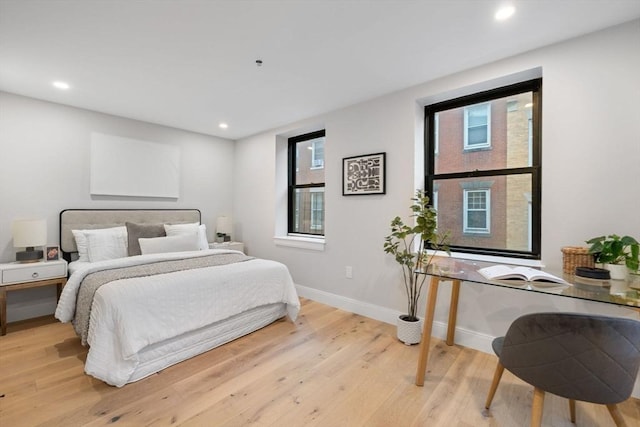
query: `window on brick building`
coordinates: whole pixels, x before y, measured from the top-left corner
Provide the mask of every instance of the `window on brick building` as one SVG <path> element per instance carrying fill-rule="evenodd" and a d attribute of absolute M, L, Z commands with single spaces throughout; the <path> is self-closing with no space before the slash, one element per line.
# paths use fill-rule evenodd
<path fill-rule="evenodd" d="M 486 103 L 464 107 L 464 148 L 468 150 L 490 147 L 491 143 L 490 108 L 492 104 Z"/>
<path fill-rule="evenodd" d="M 312 163 L 311 168 L 324 168 L 324 138 L 321 139 L 313 140 L 311 147 L 312 157 Z"/>
<path fill-rule="evenodd" d="M 464 211 L 463 216 L 463 231 L 466 233 L 479 233 L 486 234 L 490 232 L 490 190 L 486 189 L 481 190 L 464 190 L 464 200 L 463 207 Z"/>
<path fill-rule="evenodd" d="M 534 259 L 540 259 L 541 233 L 541 155 L 540 131 L 541 127 L 541 78 L 425 106 L 425 180 L 427 193 L 433 200 L 437 194 L 438 229 L 450 232 L 452 251 Z"/>

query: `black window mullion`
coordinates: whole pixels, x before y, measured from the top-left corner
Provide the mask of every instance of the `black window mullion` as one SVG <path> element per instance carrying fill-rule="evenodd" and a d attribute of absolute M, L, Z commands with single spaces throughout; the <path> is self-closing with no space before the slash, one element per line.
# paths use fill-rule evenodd
<path fill-rule="evenodd" d="M 523 168 L 502 169 L 469 171 L 440 174 L 432 174 L 434 180 L 454 179 L 465 178 L 471 178 L 493 176 L 518 175 L 525 174 L 529 174 L 533 175 L 535 170 L 540 169 L 536 167 L 521 167 Z"/>

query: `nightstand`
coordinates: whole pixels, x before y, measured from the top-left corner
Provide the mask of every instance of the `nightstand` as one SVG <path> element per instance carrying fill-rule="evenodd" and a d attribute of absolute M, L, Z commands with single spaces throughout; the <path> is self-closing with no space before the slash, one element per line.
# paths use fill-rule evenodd
<path fill-rule="evenodd" d="M 64 259 L 55 261 L 28 263 L 16 263 L 0 264 L 0 335 L 6 335 L 6 300 L 7 292 L 16 290 L 40 287 L 45 286 L 56 285 L 58 298 L 67 280 L 67 263 Z"/>
<path fill-rule="evenodd" d="M 244 252 L 244 244 L 241 242 L 226 242 L 222 243 L 212 242 L 214 243 L 209 243 L 209 248 L 212 249 L 226 249 L 235 250 L 239 251 Z"/>

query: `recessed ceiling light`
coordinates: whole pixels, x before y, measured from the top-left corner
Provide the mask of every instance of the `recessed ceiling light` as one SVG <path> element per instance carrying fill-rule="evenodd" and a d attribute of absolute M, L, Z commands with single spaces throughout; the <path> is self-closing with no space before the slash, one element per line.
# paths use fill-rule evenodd
<path fill-rule="evenodd" d="M 55 81 L 51 84 L 55 87 L 59 89 L 66 90 L 70 88 L 70 86 L 68 83 L 61 81 Z"/>
<path fill-rule="evenodd" d="M 511 17 L 515 12 L 515 7 L 512 5 L 506 5 L 504 6 L 503 6 L 497 10 L 494 16 L 496 20 L 501 21 L 505 20 Z"/>
<path fill-rule="evenodd" d="M 223 129 L 227 129 L 228 128 L 228 124 L 223 122 L 219 123 L 219 128 Z"/>

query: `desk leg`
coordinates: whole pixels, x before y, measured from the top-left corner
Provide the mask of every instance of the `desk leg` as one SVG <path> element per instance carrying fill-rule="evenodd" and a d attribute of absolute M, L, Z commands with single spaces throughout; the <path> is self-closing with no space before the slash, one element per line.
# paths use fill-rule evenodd
<path fill-rule="evenodd" d="M 449 313 L 447 335 L 446 340 L 446 344 L 451 347 L 454 343 L 455 327 L 456 327 L 457 311 L 460 288 L 460 280 L 453 280 L 452 283 L 451 297 Z"/>
<path fill-rule="evenodd" d="M 5 336 L 7 331 L 6 316 L 6 290 L 4 287 L 0 287 L 0 335 Z"/>
<path fill-rule="evenodd" d="M 439 278 L 435 276 L 432 276 L 430 282 L 427 300 L 424 324 L 420 349 L 420 353 L 416 377 L 416 385 L 423 386 L 428 358 L 429 349 L 437 297 L 438 286 L 440 282 Z"/>

